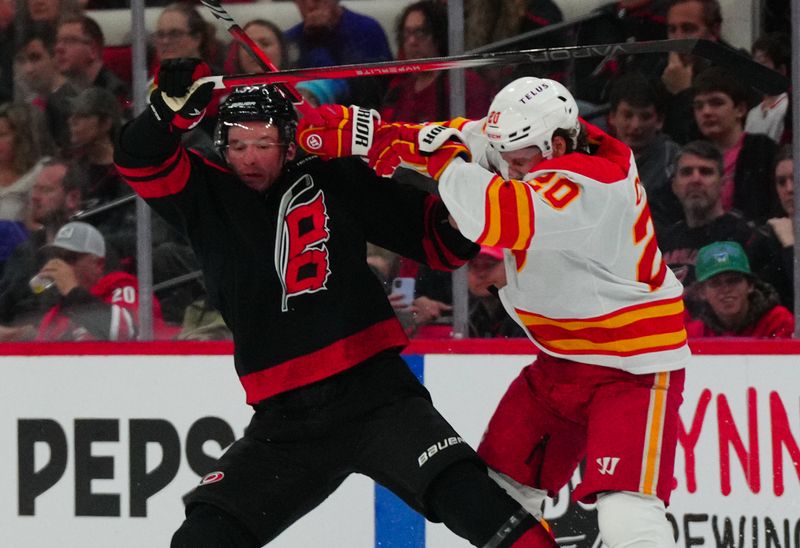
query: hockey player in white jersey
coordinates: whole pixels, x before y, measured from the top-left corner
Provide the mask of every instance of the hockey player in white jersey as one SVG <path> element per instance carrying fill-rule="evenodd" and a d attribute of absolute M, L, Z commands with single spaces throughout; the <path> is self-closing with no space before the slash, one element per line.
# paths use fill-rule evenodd
<path fill-rule="evenodd" d="M 665 514 L 671 490 L 685 367 L 690 356 L 683 324 L 682 286 L 661 259 L 643 186 L 629 147 L 579 118 L 577 105 L 568 90 L 556 81 L 529 77 L 514 81 L 497 94 L 485 119 L 477 121 L 458 120 L 426 125 L 374 123 L 374 138 L 368 153 L 369 164 L 381 175 L 390 175 L 399 166 L 410 167 L 437 179 L 439 191 L 461 233 L 478 244 L 505 248 L 506 285 L 498 291 L 506 310 L 526 331 L 540 352 L 536 361 L 523 369 L 501 400 L 483 438 L 478 452 L 496 472 L 496 479 L 532 511 L 540 512 L 544 497 L 558 492 L 584 457 L 587 462 L 585 477 L 572 496 L 583 502 L 597 502 L 599 529 L 605 544 L 611 548 L 661 548 L 674 546 L 673 533 Z M 346 154 L 361 138 L 351 121 L 329 119 L 301 122 L 297 142 L 311 152 L 331 156 Z"/>

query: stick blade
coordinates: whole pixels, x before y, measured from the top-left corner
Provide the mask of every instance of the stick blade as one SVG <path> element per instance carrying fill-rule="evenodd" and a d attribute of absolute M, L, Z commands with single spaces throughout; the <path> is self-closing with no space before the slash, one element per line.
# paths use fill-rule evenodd
<path fill-rule="evenodd" d="M 768 95 L 778 95 L 788 90 L 790 85 L 789 79 L 785 76 L 760 64 L 748 56 L 721 43 L 703 39 L 697 41 L 691 53 L 704 58 L 717 65 L 725 67 L 735 72 L 736 76 L 741 76 L 752 87 Z"/>

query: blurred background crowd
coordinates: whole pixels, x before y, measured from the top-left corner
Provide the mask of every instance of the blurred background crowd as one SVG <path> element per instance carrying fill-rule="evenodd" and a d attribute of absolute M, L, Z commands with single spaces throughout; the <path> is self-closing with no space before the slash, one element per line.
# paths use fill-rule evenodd
<path fill-rule="evenodd" d="M 684 283 L 689 336 L 791 337 L 794 329 L 792 107 L 789 94 L 763 95 L 730 68 L 678 53 L 601 58 L 466 71 L 465 117 L 483 118 L 496 91 L 520 74 L 556 78 L 569 87 L 580 103 L 583 117 L 611 132 L 632 148 L 649 199 L 656 236 L 667 263 Z M 112 162 L 115 133 L 132 114 L 131 44 L 107 44 L 104 9 L 127 17 L 128 0 L 0 0 L 0 341 L 61 340 L 128 340 L 136 338 L 139 295 L 125 287 L 136 287 L 136 206 L 130 190 L 122 181 Z M 386 25 L 369 16 L 373 0 L 343 3 L 336 0 L 258 1 L 258 17 L 239 22 L 280 69 L 448 56 L 447 1 L 393 2 L 392 24 Z M 587 10 L 574 21 L 565 21 L 559 0 L 464 0 L 464 41 L 467 50 L 518 37 L 503 50 L 672 38 L 703 38 L 724 43 L 724 14 L 717 0 L 623 0 Z M 152 225 L 154 338 L 199 340 L 224 339 L 231 336 L 218 314 L 205 303 L 205 292 L 194 255 L 182 236 L 154 215 Z M 311 104 L 357 104 L 377 109 L 384 120 L 427 122 L 451 118 L 449 75 L 442 72 L 425 72 L 393 77 L 308 81 L 297 86 Z M 146 0 L 147 10 L 158 12 L 150 31 L 147 61 L 151 77 L 163 59 L 190 57 L 204 58 L 216 74 L 262 72 L 257 63 L 219 31 L 203 5 Z M 452 283 L 450 274 L 435 272 L 371 245 L 366 254 L 410 336 L 450 337 L 452 329 Z M 505 314 L 493 288 L 502 285 L 505 275 L 502 249 L 484 248 L 468 265 L 469 337 L 524 337 L 522 329 Z M 755 61 L 786 75 L 791 67 L 789 0 L 762 0 L 757 37 L 745 53 Z M 213 154 L 214 108 L 204 122 L 185 136 L 189 145 Z M 110 301 L 123 310 L 116 330 L 97 330 L 94 316 Z M 270 19 L 271 5 L 294 4 L 300 22 L 284 29 Z M 404 184 L 431 185 L 415 174 L 400 171 L 395 176 Z"/>

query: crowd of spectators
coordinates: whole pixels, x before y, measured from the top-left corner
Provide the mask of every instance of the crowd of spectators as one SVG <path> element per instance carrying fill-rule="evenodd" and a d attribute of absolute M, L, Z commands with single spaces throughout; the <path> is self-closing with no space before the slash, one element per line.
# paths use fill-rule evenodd
<path fill-rule="evenodd" d="M 686 286 L 687 322 L 690 336 L 792 336 L 794 216 L 790 95 L 760 95 L 727 68 L 679 53 L 583 60 L 572 64 L 531 65 L 466 72 L 466 117 L 482 118 L 496 91 L 521 72 L 560 79 L 570 86 L 586 111 L 606 113 L 601 123 L 632 148 L 649 201 L 657 237 L 665 261 Z M 42 328 L 55 307 L 82 306 L 103 311 L 104 296 L 92 287 L 107 275 L 130 282 L 136 271 L 136 218 L 133 197 L 112 163 L 113 141 L 121 125 L 131 116 L 130 61 L 110 63 L 102 29 L 85 9 L 124 7 L 125 2 L 89 2 L 78 0 L 0 0 L 0 341 L 102 339 L 114 338 L 100 329 Z M 246 21 L 242 27 L 280 69 L 442 56 L 448 54 L 446 1 L 429 0 L 400 4 L 394 29 L 398 53 L 394 56 L 379 22 L 331 0 L 294 0 L 302 22 L 283 30 L 265 17 Z M 624 0 L 604 7 L 590 23 L 524 41 L 512 47 L 669 38 L 702 38 L 721 42 L 724 23 L 717 0 Z M 157 336 L 202 339 L 230 337 L 219 315 L 207 306 L 194 255 L 183 238 L 155 216 L 152 233 Z M 310 104 L 351 103 L 378 109 L 384 120 L 426 122 L 450 118 L 450 75 L 443 72 L 421 72 L 389 78 L 309 81 L 297 87 Z M 195 3 L 147 2 L 160 10 L 148 51 L 148 68 L 154 75 L 162 59 L 202 57 L 216 73 L 253 73 L 263 70 L 239 45 L 221 40 Z M 449 335 L 452 318 L 452 279 L 375 248 L 367 256 L 409 334 L 423 336 Z M 477 47 L 563 21 L 556 2 L 536 0 L 489 1 L 469 0 L 464 3 L 467 47 Z M 504 283 L 502 250 L 484 248 L 468 267 L 470 337 L 518 337 L 525 333 L 505 314 L 492 288 Z M 103 242 L 103 255 L 91 255 L 92 284 L 56 284 L 37 295 L 28 283 L 37 273 L 53 275 L 54 241 L 71 220 L 94 228 Z M 787 76 L 790 68 L 789 37 L 770 24 L 749 51 L 754 60 Z M 185 136 L 191 145 L 213 154 L 214 106 L 200 126 Z M 410 306 L 391 293 L 393 278 L 415 278 L 416 295 Z M 781 318 L 779 329 L 753 329 L 763 314 Z M 63 253 L 57 258 L 61 268 L 80 269 L 79 256 Z M 410 184 L 431 184 L 400 169 L 395 176 Z M 736 299 L 743 302 L 733 321 L 723 309 Z M 732 271 L 708 266 L 724 254 Z"/>

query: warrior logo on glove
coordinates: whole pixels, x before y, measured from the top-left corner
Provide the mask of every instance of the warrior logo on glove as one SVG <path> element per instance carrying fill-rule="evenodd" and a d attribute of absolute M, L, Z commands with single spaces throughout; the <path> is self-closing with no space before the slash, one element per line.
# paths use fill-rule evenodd
<path fill-rule="evenodd" d="M 380 124 L 380 116 L 375 110 L 361 108 L 357 106 L 346 107 L 341 105 L 324 105 L 303 116 L 298 127 L 298 144 L 306 151 L 317 155 L 324 159 L 336 158 L 354 155 L 361 156 L 367 156 L 371 147 L 375 130 Z"/>

